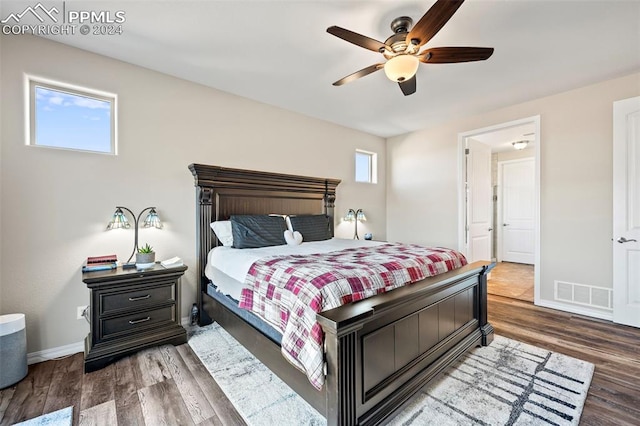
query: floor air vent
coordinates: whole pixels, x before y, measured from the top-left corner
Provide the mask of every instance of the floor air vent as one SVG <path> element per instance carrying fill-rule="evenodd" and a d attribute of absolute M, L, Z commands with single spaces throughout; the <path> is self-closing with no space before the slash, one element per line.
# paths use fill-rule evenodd
<path fill-rule="evenodd" d="M 555 296 L 555 300 L 559 301 L 572 303 L 601 309 L 612 310 L 612 290 L 605 288 L 556 280 L 554 283 Z"/>

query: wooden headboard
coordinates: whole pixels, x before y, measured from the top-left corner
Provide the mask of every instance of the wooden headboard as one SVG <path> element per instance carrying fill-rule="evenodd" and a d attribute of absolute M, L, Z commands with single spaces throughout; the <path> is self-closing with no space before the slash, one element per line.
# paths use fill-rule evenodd
<path fill-rule="evenodd" d="M 194 177 L 196 189 L 196 202 L 197 266 L 200 276 L 201 287 L 207 283 L 204 273 L 208 252 L 219 243 L 210 227 L 210 223 L 217 220 L 226 220 L 233 214 L 326 214 L 331 217 L 332 233 L 336 188 L 341 181 L 336 179 L 311 177 L 227 168 L 192 163 L 189 167 Z M 201 291 L 198 291 L 198 300 L 201 296 Z"/>

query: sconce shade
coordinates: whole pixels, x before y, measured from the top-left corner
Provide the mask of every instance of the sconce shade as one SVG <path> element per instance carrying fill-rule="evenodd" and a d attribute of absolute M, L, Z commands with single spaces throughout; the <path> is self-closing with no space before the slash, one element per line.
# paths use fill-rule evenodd
<path fill-rule="evenodd" d="M 162 222 L 161 222 L 157 213 L 155 209 L 151 209 L 147 216 L 146 217 L 143 224 L 143 227 L 149 228 L 150 227 L 154 227 L 160 229 L 162 228 Z"/>
<path fill-rule="evenodd" d="M 394 82 L 402 82 L 411 79 L 416 73 L 419 66 L 419 60 L 414 55 L 402 54 L 389 59 L 384 65 L 384 70 L 387 77 Z"/>
<path fill-rule="evenodd" d="M 107 227 L 107 230 L 123 228 L 130 228 L 130 224 L 128 221 L 121 208 L 117 208 L 113 215 L 111 222 L 110 221 Z"/>

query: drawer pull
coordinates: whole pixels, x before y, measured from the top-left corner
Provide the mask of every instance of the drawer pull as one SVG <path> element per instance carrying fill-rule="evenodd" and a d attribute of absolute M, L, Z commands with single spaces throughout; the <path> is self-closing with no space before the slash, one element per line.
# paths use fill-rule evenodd
<path fill-rule="evenodd" d="M 142 319 L 134 320 L 129 320 L 129 324 L 133 325 L 136 324 L 148 321 L 151 319 L 148 315 L 148 317 Z"/>
<path fill-rule="evenodd" d="M 150 294 L 146 294 L 148 295 L 137 297 L 129 297 L 129 301 L 136 301 L 148 299 L 150 298 Z"/>

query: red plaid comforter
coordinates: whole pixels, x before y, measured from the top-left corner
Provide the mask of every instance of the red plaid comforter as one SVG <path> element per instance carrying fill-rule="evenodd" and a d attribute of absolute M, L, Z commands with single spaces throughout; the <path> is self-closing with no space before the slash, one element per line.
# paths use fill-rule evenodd
<path fill-rule="evenodd" d="M 320 390 L 324 382 L 323 360 L 323 332 L 316 320 L 316 313 L 370 297 L 419 280 L 458 268 L 467 263 L 465 257 L 457 251 L 443 248 L 428 248 L 415 245 L 386 244 L 378 246 L 347 249 L 328 253 L 308 255 L 271 256 L 260 259 L 252 265 L 247 275 L 239 306 L 257 314 L 283 334 L 281 345 L 283 354 L 288 361 L 306 373 L 313 386 Z"/>

